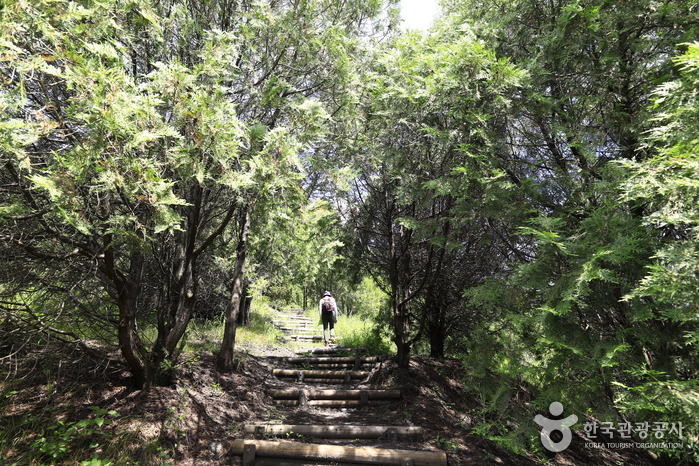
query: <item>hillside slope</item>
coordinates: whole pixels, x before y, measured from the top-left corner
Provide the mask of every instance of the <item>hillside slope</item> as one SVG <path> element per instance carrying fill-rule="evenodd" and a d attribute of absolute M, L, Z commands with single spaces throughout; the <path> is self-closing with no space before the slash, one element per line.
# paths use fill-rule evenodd
<path fill-rule="evenodd" d="M 129 373 L 103 361 L 95 361 L 75 353 L 54 351 L 25 358 L 14 367 L 14 373 L 2 385 L 2 464 L 76 464 L 93 459 L 92 465 L 166 464 L 185 465 L 227 465 L 240 460 L 230 457 L 229 446 L 235 438 L 243 437 L 242 426 L 249 423 L 326 424 L 382 424 L 423 426 L 426 434 L 417 442 L 422 448 L 445 451 L 452 465 L 535 465 L 546 463 L 532 454 L 517 455 L 495 442 L 478 435 L 478 422 L 485 418 L 482 409 L 468 384 L 468 374 L 458 361 L 415 357 L 408 371 L 401 370 L 390 360 L 384 360 L 373 369 L 369 381 L 373 387 L 400 389 L 404 398 L 399 402 L 379 409 L 300 409 L 274 406 L 264 389 L 280 382 L 271 375 L 272 368 L 283 366 L 283 357 L 293 355 L 289 349 L 279 346 L 249 349 L 241 355 L 237 373 L 223 374 L 216 371 L 214 355 L 203 354 L 185 363 L 177 372 L 177 384 L 144 392 L 132 389 Z M 630 464 L 641 466 L 655 464 L 647 453 L 641 450 L 627 449 L 616 452 L 605 449 L 584 449 L 584 439 L 575 439 L 570 448 L 547 459 L 550 465 L 607 465 Z M 513 390 L 510 402 L 514 410 L 528 403 L 526 392 Z M 373 445 L 386 446 L 385 441 L 376 440 Z M 402 448 L 399 441 L 388 448 Z"/>

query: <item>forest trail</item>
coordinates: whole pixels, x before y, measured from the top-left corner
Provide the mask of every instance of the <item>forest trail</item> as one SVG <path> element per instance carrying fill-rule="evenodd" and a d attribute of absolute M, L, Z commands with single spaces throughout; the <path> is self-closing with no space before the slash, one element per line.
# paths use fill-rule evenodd
<path fill-rule="evenodd" d="M 375 464 L 404 466 L 413 465 L 430 465 L 447 466 L 447 454 L 421 445 L 424 434 L 423 427 L 413 425 L 409 418 L 397 419 L 395 415 L 401 396 L 401 390 L 381 388 L 371 381 L 383 368 L 383 360 L 361 348 L 346 348 L 331 346 L 296 351 L 296 356 L 281 359 L 284 367 L 271 369 L 276 381 L 266 392 L 273 404 L 286 410 L 287 424 L 248 424 L 244 426 L 245 437 L 236 439 L 231 448 L 233 455 L 239 456 L 241 465 L 264 464 Z M 322 341 L 322 336 L 318 335 L 311 319 L 303 315 L 301 310 L 280 313 L 274 323 L 291 341 Z"/>
<path fill-rule="evenodd" d="M 65 347 L 51 347 L 49 352 L 34 353 L 18 361 L 16 381 L 3 387 L 2 415 L 7 434 L 14 439 L 13 448 L 2 453 L 13 464 L 46 464 L 47 456 L 36 449 L 36 432 L 47 432 L 45 444 L 57 446 L 51 464 L 79 464 L 93 457 L 108 458 L 115 465 L 171 464 L 179 466 L 228 466 L 242 463 L 246 444 L 255 446 L 256 464 L 295 465 L 361 464 L 361 458 L 342 463 L 339 453 L 371 458 L 369 464 L 378 464 L 379 455 L 392 450 L 407 452 L 394 455 L 394 464 L 405 464 L 412 454 L 413 464 L 439 464 L 460 465 L 510 465 L 514 466 L 579 465 L 603 466 L 622 464 L 649 466 L 656 464 L 641 450 L 583 449 L 584 439 L 577 439 L 569 449 L 543 461 L 530 452 L 514 452 L 501 442 L 488 439 L 477 431 L 485 411 L 467 370 L 460 359 L 413 356 L 409 369 L 400 369 L 391 358 L 373 356 L 359 349 L 318 347 L 296 355 L 287 336 L 272 344 L 240 344 L 236 369 L 231 372 L 219 372 L 208 334 L 193 335 L 192 348 L 199 349 L 185 354 L 171 385 L 142 390 L 134 387 L 132 375 L 115 360 L 112 365 Z M 532 394 L 521 387 L 507 393 L 505 410 L 524 410 L 533 417 Z M 95 421 L 95 409 L 110 415 L 100 428 L 65 436 L 66 426 Z M 295 451 L 304 459 L 278 459 L 280 449 L 284 453 Z M 274 454 L 278 458 L 265 458 L 264 454 Z"/>

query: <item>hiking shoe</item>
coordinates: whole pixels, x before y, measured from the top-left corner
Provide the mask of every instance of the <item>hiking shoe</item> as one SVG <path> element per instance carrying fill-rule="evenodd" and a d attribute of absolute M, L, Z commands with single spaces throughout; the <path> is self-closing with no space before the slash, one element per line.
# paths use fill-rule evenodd
<path fill-rule="evenodd" d="M 324 345 L 326 347 L 330 346 L 328 345 L 330 344 L 326 341 Z"/>

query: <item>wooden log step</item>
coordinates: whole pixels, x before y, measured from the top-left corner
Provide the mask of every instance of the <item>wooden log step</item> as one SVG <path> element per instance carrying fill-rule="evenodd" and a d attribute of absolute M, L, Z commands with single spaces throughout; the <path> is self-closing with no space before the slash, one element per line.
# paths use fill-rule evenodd
<path fill-rule="evenodd" d="M 393 436 L 398 437 L 415 437 L 423 435 L 423 428 L 415 426 L 369 426 L 347 425 L 260 425 L 255 424 L 243 426 L 246 433 L 264 436 L 285 436 L 288 434 L 297 434 L 309 437 L 328 439 L 376 439 L 385 436 L 389 437 Z"/>
<path fill-rule="evenodd" d="M 294 364 L 324 364 L 341 363 L 354 364 L 357 359 L 362 363 L 373 363 L 378 361 L 378 357 L 361 357 L 357 358 L 353 356 L 349 356 L 345 357 L 303 357 L 285 358 L 285 361 Z"/>
<path fill-rule="evenodd" d="M 361 399 L 363 393 L 370 399 L 401 399 L 401 394 L 400 390 L 310 390 L 288 389 L 271 389 L 266 391 L 267 395 L 279 399 L 298 399 L 302 392 L 305 392 L 309 400 L 319 399 Z"/>
<path fill-rule="evenodd" d="M 274 325 L 280 328 L 293 328 L 304 329 L 313 328 L 313 324 L 309 323 L 293 323 L 285 322 L 273 321 Z"/>
<path fill-rule="evenodd" d="M 356 381 L 358 379 L 350 380 L 340 379 L 336 378 L 334 379 L 312 378 L 305 378 L 302 383 L 311 384 L 335 384 L 339 385 L 349 383 L 352 381 Z"/>
<path fill-rule="evenodd" d="M 330 354 L 346 352 L 366 352 L 366 348 L 339 347 L 322 347 L 324 348 L 319 348 L 304 350 L 295 350 L 295 354 Z"/>
<path fill-rule="evenodd" d="M 351 407 L 374 406 L 380 406 L 389 405 L 396 402 L 398 400 L 307 400 L 304 405 L 310 406 L 323 407 L 327 408 L 336 407 Z M 285 399 L 276 399 L 271 401 L 274 406 L 298 406 L 303 405 L 299 400 Z"/>
<path fill-rule="evenodd" d="M 342 371 L 320 370 L 297 370 L 273 369 L 273 375 L 277 377 L 297 377 L 303 374 L 304 379 L 307 378 L 345 379 L 348 374 L 350 378 L 357 379 L 366 377 L 370 374 L 365 371 Z"/>
<path fill-rule="evenodd" d="M 401 466 L 405 464 L 412 464 L 422 466 L 447 466 L 447 457 L 444 452 L 401 450 L 385 449 L 370 447 L 355 447 L 332 445 L 308 444 L 289 442 L 282 442 L 236 439 L 231 446 L 232 455 L 242 456 L 247 446 L 248 450 L 246 455 L 248 464 L 254 464 L 255 457 L 289 459 L 302 459 L 341 462 L 347 462 L 361 464 L 390 465 Z"/>
<path fill-rule="evenodd" d="M 292 332 L 303 335 L 303 334 L 314 333 L 318 333 L 318 329 L 308 328 L 289 327 L 283 326 L 276 326 L 276 328 L 283 331 Z"/>
<path fill-rule="evenodd" d="M 356 369 L 358 370 L 363 368 L 363 365 L 356 366 L 353 364 L 306 364 L 308 365 L 299 366 L 309 370 L 311 369 L 316 370 L 329 370 L 327 369 L 336 370 L 351 370 Z"/>
<path fill-rule="evenodd" d="M 305 321 L 310 322 L 313 320 L 312 319 L 304 315 L 288 315 L 281 314 L 277 315 L 278 318 L 296 321 Z"/>

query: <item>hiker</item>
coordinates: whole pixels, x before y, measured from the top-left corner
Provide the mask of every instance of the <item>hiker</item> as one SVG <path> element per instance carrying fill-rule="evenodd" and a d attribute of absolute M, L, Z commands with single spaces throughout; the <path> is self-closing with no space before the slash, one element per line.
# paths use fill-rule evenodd
<path fill-rule="evenodd" d="M 325 291 L 319 303 L 319 311 L 323 326 L 324 343 L 326 347 L 330 345 L 328 344 L 335 341 L 334 329 L 334 325 L 338 320 L 338 308 L 335 299 L 329 291 Z"/>

